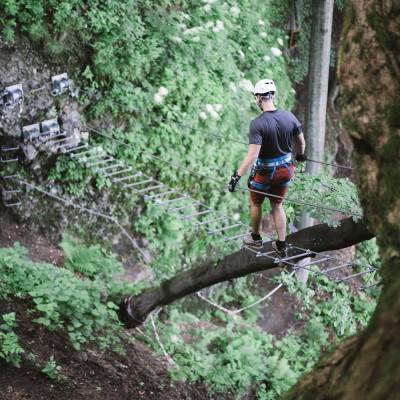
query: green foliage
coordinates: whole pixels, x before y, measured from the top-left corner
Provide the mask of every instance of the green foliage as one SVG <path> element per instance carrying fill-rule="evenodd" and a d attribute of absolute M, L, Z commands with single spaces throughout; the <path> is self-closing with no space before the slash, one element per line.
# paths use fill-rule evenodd
<path fill-rule="evenodd" d="M 110 279 L 114 275 L 122 272 L 123 270 L 121 263 L 117 260 L 115 255 L 109 254 L 99 245 L 86 246 L 80 243 L 74 238 L 67 234 L 65 234 L 60 245 L 63 250 L 66 257 L 65 267 L 73 271 L 78 272 L 85 276 L 92 278 L 96 277 L 104 279 Z"/>
<path fill-rule="evenodd" d="M 46 364 L 41 370 L 44 374 L 46 374 L 49 378 L 54 380 L 58 380 L 62 379 L 63 376 L 60 371 L 61 371 L 61 367 L 56 363 L 53 356 L 52 355 Z"/>
<path fill-rule="evenodd" d="M 0 357 L 4 359 L 7 362 L 12 364 L 17 367 L 19 367 L 21 359 L 21 354 L 25 351 L 19 344 L 17 334 L 12 330 L 17 326 L 14 312 L 6 314 L 2 316 L 4 323 L 0 325 Z"/>
<path fill-rule="evenodd" d="M 117 307 L 112 301 L 103 301 L 104 295 L 108 291 L 109 283 L 96 276 L 91 280 L 81 279 L 65 268 L 57 268 L 52 265 L 33 263 L 25 258 L 25 252 L 19 245 L 12 248 L 0 249 L 0 274 L 1 278 L 0 285 L 3 297 L 8 296 L 23 298 L 31 297 L 34 305 L 33 310 L 35 317 L 35 322 L 45 326 L 50 330 L 63 329 L 67 331 L 72 344 L 77 349 L 89 341 L 95 340 L 103 350 L 112 346 L 116 350 L 120 349 L 120 341 L 118 335 L 120 327 L 116 314 Z M 111 265 L 116 261 L 112 258 Z"/>

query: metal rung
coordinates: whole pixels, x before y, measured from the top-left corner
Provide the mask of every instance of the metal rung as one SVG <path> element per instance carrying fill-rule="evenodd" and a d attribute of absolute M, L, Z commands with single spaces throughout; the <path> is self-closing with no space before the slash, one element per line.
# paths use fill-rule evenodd
<path fill-rule="evenodd" d="M 66 138 L 54 141 L 53 140 L 49 140 L 43 143 L 49 144 L 48 143 L 52 144 L 56 144 L 66 142 L 71 140 L 73 138 L 71 137 L 66 137 Z M 52 137 L 51 139 L 53 139 Z"/>
<path fill-rule="evenodd" d="M 0 157 L 0 163 L 5 163 L 18 162 L 19 160 L 18 158 L 14 159 L 6 159 L 6 160 Z"/>
<path fill-rule="evenodd" d="M 142 185 L 143 184 L 153 182 L 155 181 L 154 178 L 149 178 L 151 179 L 148 179 L 141 181 L 130 184 L 123 184 L 124 189 L 125 188 L 129 188 Z"/>
<path fill-rule="evenodd" d="M 18 206 L 22 204 L 21 202 L 11 203 L 7 203 L 5 202 L 3 203 L 5 207 L 13 207 Z"/>
<path fill-rule="evenodd" d="M 337 270 L 343 268 L 347 267 L 352 266 L 352 263 L 344 263 L 346 264 L 342 264 L 338 266 L 327 269 L 322 272 L 326 273 Z M 319 273 L 318 271 L 315 272 Z"/>
<path fill-rule="evenodd" d="M 226 230 L 230 230 L 234 228 L 236 228 L 242 225 L 240 222 L 239 224 L 235 224 L 228 226 L 227 226 L 213 230 L 208 230 L 207 229 L 208 233 L 213 234 L 222 232 Z"/>
<path fill-rule="evenodd" d="M 374 268 L 370 268 L 366 270 L 355 274 L 353 274 L 344 278 L 342 278 L 336 279 L 337 284 L 338 283 L 352 279 L 352 278 L 376 271 L 376 269 Z"/>
<path fill-rule="evenodd" d="M 98 172 L 102 172 L 115 169 L 116 168 L 124 167 L 126 165 L 118 163 L 117 164 L 106 167 L 98 168 L 97 170 Z"/>
<path fill-rule="evenodd" d="M 1 148 L 1 152 L 9 152 L 19 150 L 20 147 L 19 146 L 17 147 L 3 147 Z"/>
<path fill-rule="evenodd" d="M 184 195 L 184 196 L 172 199 L 158 203 L 159 206 L 164 206 L 168 204 L 174 203 L 185 199 L 188 199 L 189 197 L 188 195 Z"/>
<path fill-rule="evenodd" d="M 250 233 L 250 231 L 246 232 L 248 233 L 244 233 L 228 237 L 224 237 L 224 241 L 229 241 L 237 239 L 244 237 Z"/>
<path fill-rule="evenodd" d="M 158 185 L 154 186 L 139 190 L 135 190 L 135 193 L 145 193 L 145 192 L 153 190 L 164 187 L 165 185 L 163 184 Z"/>
<path fill-rule="evenodd" d="M 278 262 L 284 262 L 298 258 L 306 256 L 311 254 L 312 252 L 309 250 L 306 251 L 306 252 L 289 257 L 284 258 L 280 259 L 278 259 Z"/>
<path fill-rule="evenodd" d="M 202 211 L 188 215 L 184 215 L 180 217 L 178 217 L 179 219 L 184 220 L 190 219 L 196 216 L 198 216 L 208 214 L 212 212 L 216 212 L 213 210 L 204 210 L 206 211 Z"/>
<path fill-rule="evenodd" d="M 129 180 L 135 178 L 139 177 L 137 176 L 142 176 L 142 172 L 139 172 L 132 175 L 125 176 L 120 178 L 115 178 L 111 179 L 112 183 L 125 182 L 123 181 Z M 137 186 L 138 185 L 141 183 L 145 183 L 154 181 L 153 177 L 149 179 L 140 182 L 136 182 Z M 134 184 L 131 185 L 134 186 Z M 124 187 L 126 187 L 125 185 Z M 130 185 L 129 187 L 131 187 Z"/>
<path fill-rule="evenodd" d="M 227 216 L 223 216 L 218 218 L 217 218 L 201 222 L 196 223 L 195 225 L 198 226 L 207 225 L 217 221 L 228 219 L 230 218 Z"/>
<path fill-rule="evenodd" d="M 116 160 L 112 157 L 105 159 L 104 160 L 93 163 L 91 163 L 87 164 L 87 167 L 91 168 L 96 166 L 101 165 L 107 164 L 112 161 L 114 161 Z"/>
<path fill-rule="evenodd" d="M 134 168 L 130 167 L 129 168 L 120 170 L 118 171 L 113 172 L 106 174 L 104 174 L 104 176 L 109 177 L 119 175 L 123 173 L 130 172 Z M 97 169 L 97 172 L 99 172 L 103 169 L 99 168 L 101 169 Z"/>
<path fill-rule="evenodd" d="M 2 176 L 3 179 L 11 179 L 20 178 L 20 175 L 18 174 L 13 174 L 15 175 L 10 175 Z"/>
<path fill-rule="evenodd" d="M 176 193 L 176 190 L 168 190 L 170 191 L 160 193 L 153 195 L 145 195 L 145 199 L 147 200 L 156 199 L 157 202 L 157 198 L 166 196 L 167 195 L 171 194 Z"/>
<path fill-rule="evenodd" d="M 166 210 L 173 212 L 179 211 L 187 208 L 192 206 L 196 206 L 201 204 L 201 202 L 200 201 L 196 201 L 187 204 L 183 206 L 173 208 L 169 208 Z"/>
<path fill-rule="evenodd" d="M 70 136 L 71 137 L 66 137 L 66 133 L 59 133 L 59 134 L 52 136 L 48 137 L 48 140 L 44 141 L 47 142 L 49 141 L 63 136 L 64 137 L 66 138 L 64 139 L 73 138 Z M 42 134 L 44 135 L 39 135 L 38 137 L 39 139 L 44 136 L 48 136 L 48 134 Z"/>
<path fill-rule="evenodd" d="M 3 189 L 2 192 L 4 194 L 12 194 L 19 193 L 22 191 L 18 189 L 13 190 L 9 190 Z"/>
<path fill-rule="evenodd" d="M 86 144 L 76 147 L 70 149 L 65 153 L 72 153 L 74 151 L 79 150 L 85 148 L 89 147 L 88 146 L 87 142 Z M 73 158 L 73 155 L 70 156 Z"/>

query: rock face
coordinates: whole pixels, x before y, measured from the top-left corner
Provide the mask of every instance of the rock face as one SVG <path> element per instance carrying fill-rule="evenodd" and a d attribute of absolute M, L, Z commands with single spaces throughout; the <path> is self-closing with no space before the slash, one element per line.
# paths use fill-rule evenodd
<path fill-rule="evenodd" d="M 0 90 L 18 84 L 22 84 L 23 98 L 21 103 L 11 107 L 0 106 L 0 144 L 5 145 L 18 143 L 22 137 L 22 127 L 39 123 L 46 120 L 56 119 L 66 136 L 71 138 L 71 145 L 80 141 L 80 133 L 82 129 L 82 115 L 75 97 L 72 80 L 71 82 L 71 90 L 58 96 L 52 96 L 52 77 L 67 71 L 63 71 L 63 66 L 52 64 L 39 55 L 24 38 L 17 40 L 15 45 L 9 46 L 0 40 Z M 44 153 L 45 158 L 52 154 L 57 152 L 57 146 L 43 146 L 43 139 L 38 143 L 24 143 L 22 155 L 28 163 L 36 158 L 39 154 Z"/>

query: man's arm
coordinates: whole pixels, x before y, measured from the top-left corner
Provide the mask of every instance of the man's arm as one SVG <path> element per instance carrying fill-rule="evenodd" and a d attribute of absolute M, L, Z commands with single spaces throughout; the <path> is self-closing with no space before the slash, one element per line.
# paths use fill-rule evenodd
<path fill-rule="evenodd" d="M 299 134 L 294 136 L 294 147 L 296 154 L 300 154 L 303 155 L 305 151 L 305 145 L 306 145 L 303 132 L 302 132 Z"/>
<path fill-rule="evenodd" d="M 258 157 L 261 147 L 261 145 L 255 144 L 249 144 L 248 151 L 248 152 L 245 158 L 241 164 L 237 172 L 239 176 L 243 176 L 247 171 L 251 165 L 253 165 L 256 160 Z"/>

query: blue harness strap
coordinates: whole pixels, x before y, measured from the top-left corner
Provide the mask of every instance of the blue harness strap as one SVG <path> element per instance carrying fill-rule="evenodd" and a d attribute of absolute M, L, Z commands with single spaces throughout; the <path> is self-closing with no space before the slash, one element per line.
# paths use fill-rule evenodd
<path fill-rule="evenodd" d="M 289 169 L 289 164 L 292 164 L 293 161 L 291 152 L 286 155 L 270 159 L 264 159 L 258 158 L 255 163 L 253 167 L 252 177 L 255 172 L 264 170 L 266 173 L 268 170 L 268 180 L 272 181 L 274 177 L 277 167 L 284 167 Z M 272 186 L 256 182 L 252 178 L 248 180 L 252 188 L 263 191 L 268 191 Z M 291 184 L 292 180 L 288 180 L 275 185 L 277 186 L 286 187 Z"/>

